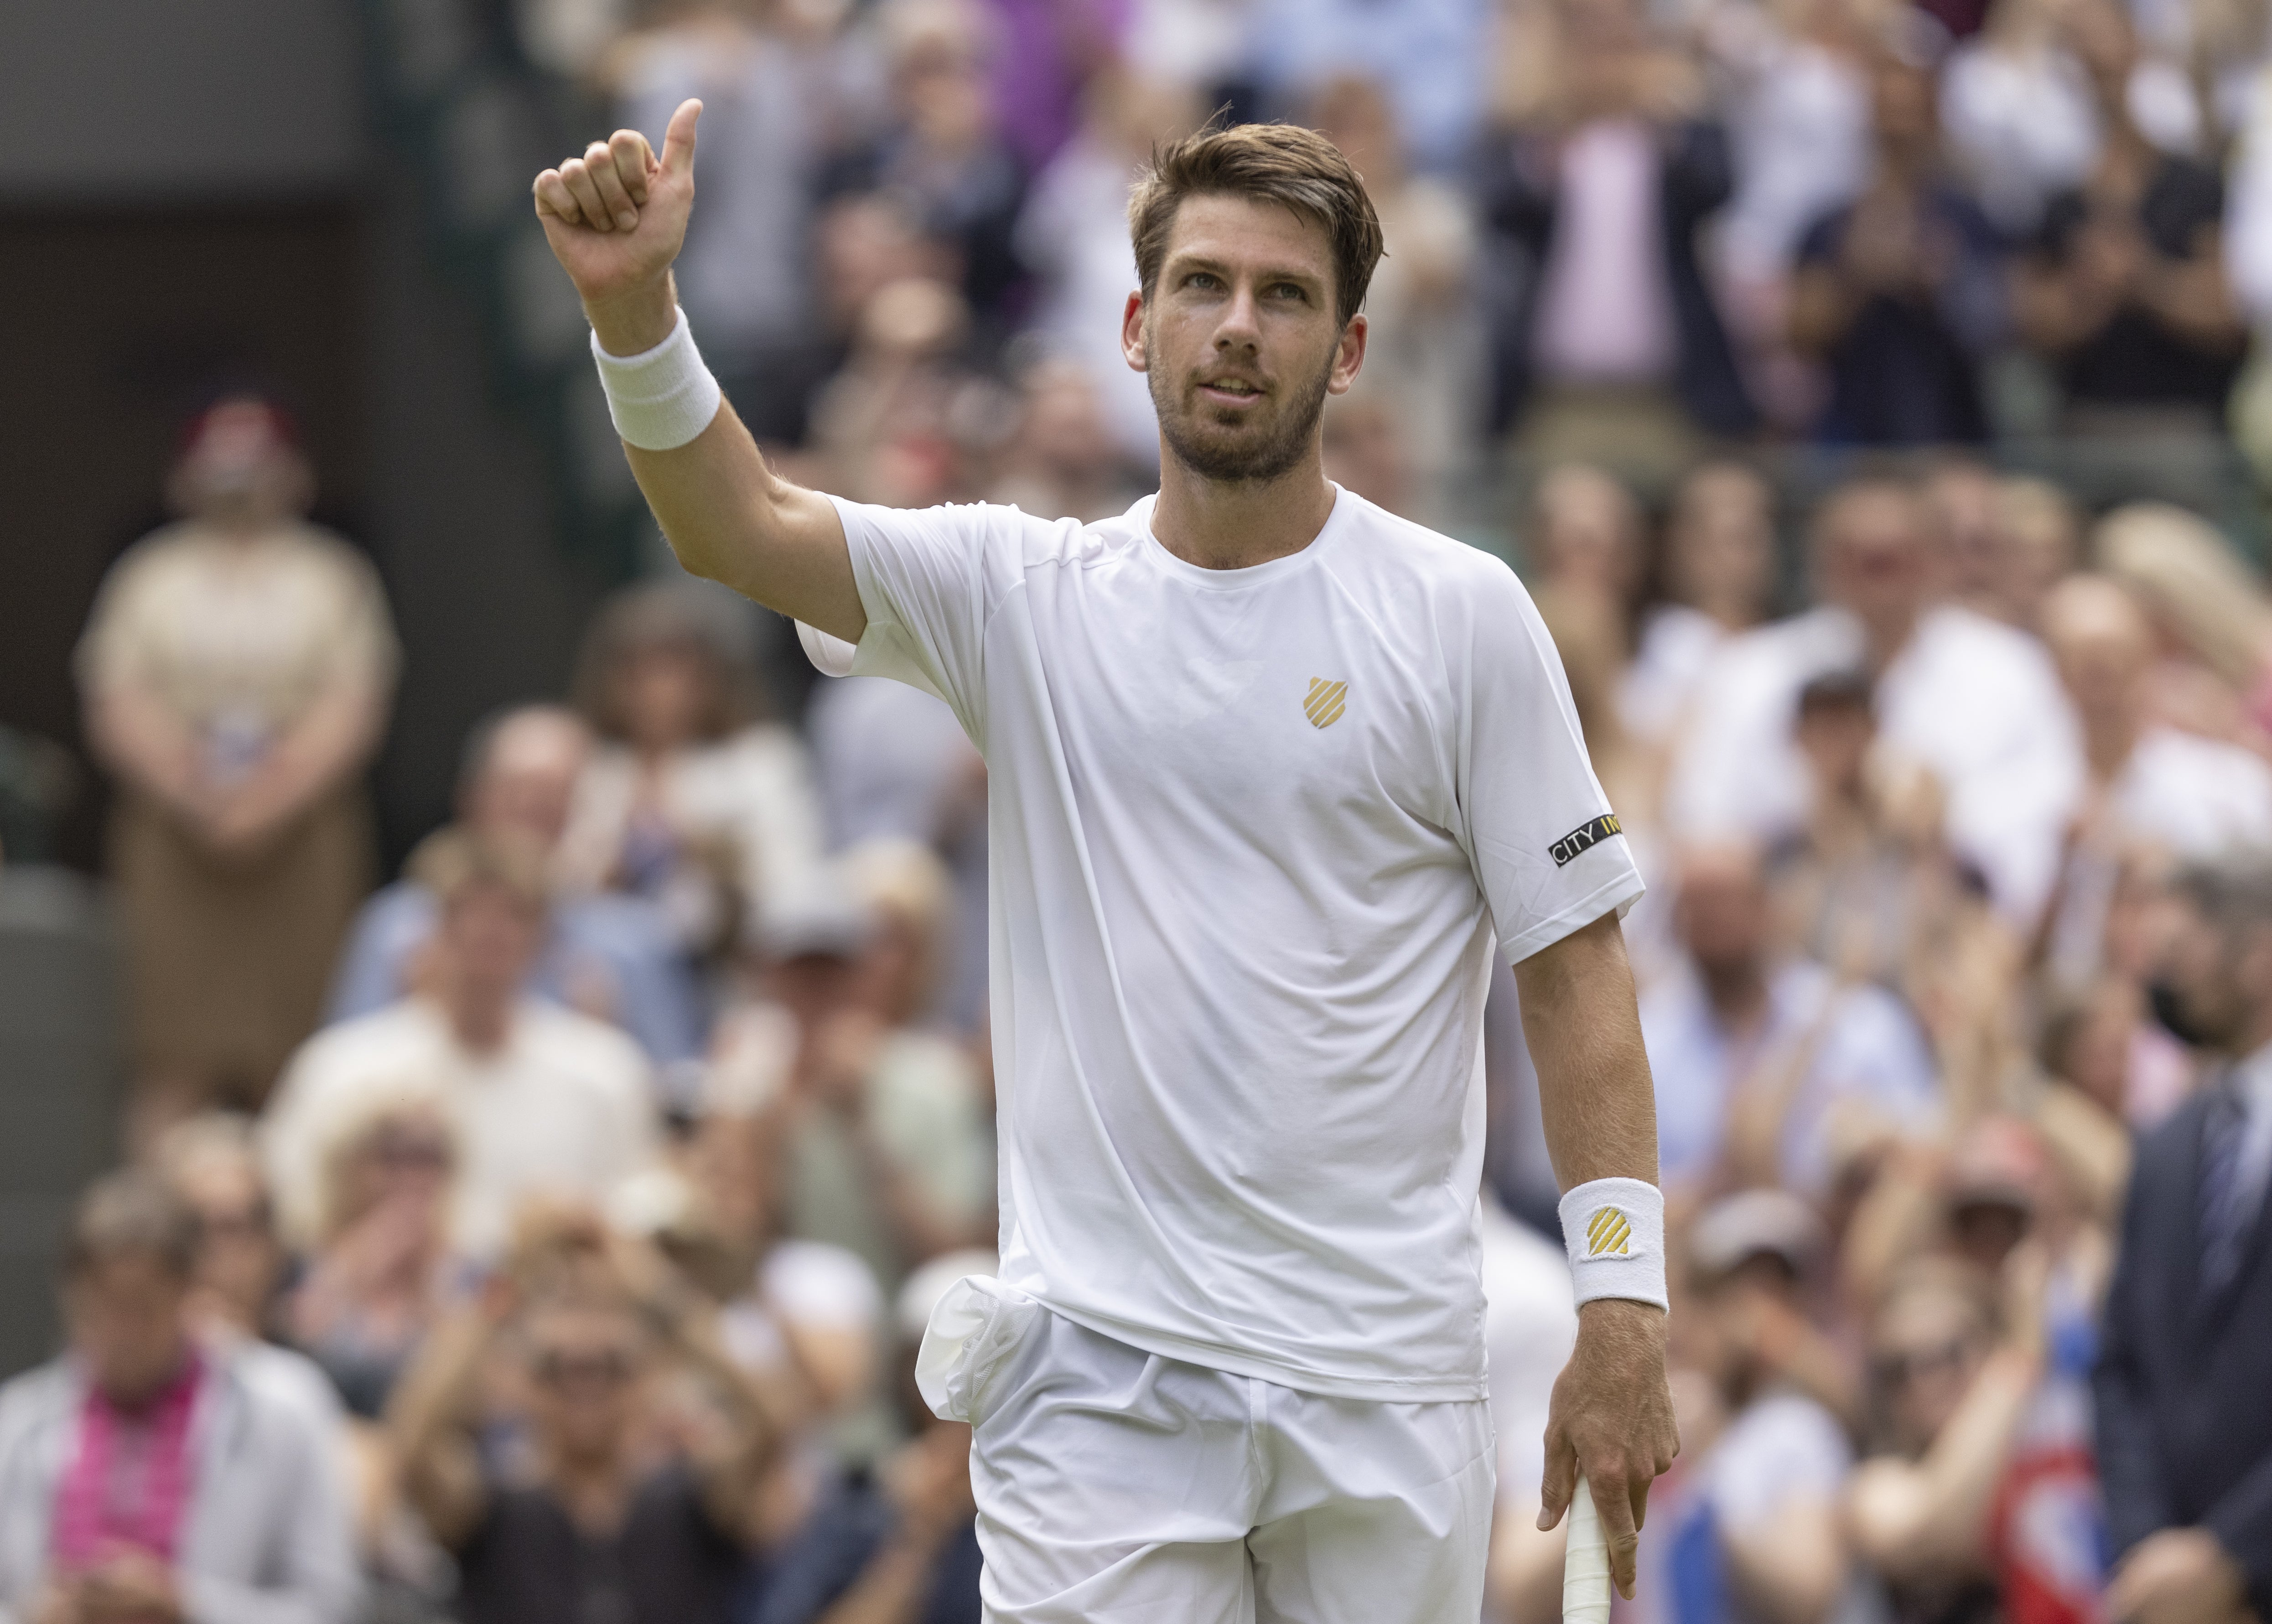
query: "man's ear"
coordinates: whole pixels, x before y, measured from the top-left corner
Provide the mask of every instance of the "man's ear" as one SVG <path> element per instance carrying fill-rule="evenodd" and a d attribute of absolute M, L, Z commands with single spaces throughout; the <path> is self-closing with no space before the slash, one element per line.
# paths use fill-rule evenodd
<path fill-rule="evenodd" d="M 1132 370 L 1140 373 L 1148 371 L 1148 356 L 1146 344 L 1144 297 L 1141 289 L 1129 293 L 1125 305 L 1121 344 L 1124 358 Z"/>
<path fill-rule="evenodd" d="M 1352 317 L 1342 331 L 1327 384 L 1328 392 L 1336 395 L 1345 393 L 1353 384 L 1360 370 L 1365 355 L 1369 330 L 1368 317 L 1360 313 Z"/>

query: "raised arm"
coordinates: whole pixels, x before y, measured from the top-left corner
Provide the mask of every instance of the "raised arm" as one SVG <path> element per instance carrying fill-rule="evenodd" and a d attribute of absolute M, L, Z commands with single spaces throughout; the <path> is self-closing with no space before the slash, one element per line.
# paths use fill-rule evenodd
<path fill-rule="evenodd" d="M 783 480 L 769 468 L 729 405 L 721 404 L 710 425 L 688 443 L 661 451 L 625 445 L 631 467 L 681 563 L 692 573 L 724 583 L 759 603 L 847 640 L 856 641 L 866 627 L 841 525 L 828 499 Z M 670 268 L 683 246 L 694 194 L 693 161 L 700 102 L 689 100 L 673 115 L 659 160 L 640 132 L 624 129 L 535 178 L 534 205 L 552 249 L 579 294 L 601 348 L 611 356 L 630 357 L 652 350 L 671 337 L 679 316 Z"/>

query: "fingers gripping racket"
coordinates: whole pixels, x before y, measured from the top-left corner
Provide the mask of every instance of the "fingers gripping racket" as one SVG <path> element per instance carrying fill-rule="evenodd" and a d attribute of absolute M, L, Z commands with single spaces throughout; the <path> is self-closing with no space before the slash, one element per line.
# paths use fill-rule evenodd
<path fill-rule="evenodd" d="M 1565 1624 L 1609 1624 L 1611 1598 L 1611 1572 L 1606 1539 L 1588 1484 L 1581 1475 L 1568 1511 L 1562 1608 Z"/>

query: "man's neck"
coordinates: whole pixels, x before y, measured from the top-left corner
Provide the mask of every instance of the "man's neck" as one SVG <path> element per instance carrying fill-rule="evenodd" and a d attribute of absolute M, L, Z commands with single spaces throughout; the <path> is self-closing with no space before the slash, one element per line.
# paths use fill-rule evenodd
<path fill-rule="evenodd" d="M 2089 714 L 2081 718 L 2085 753 L 2093 778 L 2103 783 L 2111 781 L 2120 773 L 2135 748 L 2143 726 L 2134 707 L 2125 705 L 2112 711 Z"/>
<path fill-rule="evenodd" d="M 496 1001 L 486 996 L 463 996 L 453 998 L 445 995 L 441 1003 L 459 1044 L 471 1054 L 485 1056 L 504 1048 L 512 1030 L 512 1000 Z"/>
<path fill-rule="evenodd" d="M 1924 613 L 1920 609 L 1911 612 L 1862 621 L 1865 659 L 1872 677 L 1882 675 L 1912 640 Z"/>
<path fill-rule="evenodd" d="M 1288 473 L 1270 480 L 1223 481 L 1208 479 L 1185 466 L 1162 443 L 1162 486 L 1152 513 L 1152 533 L 1172 555 L 1199 567 L 1214 570 L 1240 570 L 1300 552 L 1316 539 L 1334 509 L 1335 491 L 1324 477 L 1320 453 L 1316 444 Z"/>

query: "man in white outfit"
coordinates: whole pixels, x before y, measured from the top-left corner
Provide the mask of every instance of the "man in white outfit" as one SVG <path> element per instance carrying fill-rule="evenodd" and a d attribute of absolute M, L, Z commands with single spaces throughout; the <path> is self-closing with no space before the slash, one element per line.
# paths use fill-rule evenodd
<path fill-rule="evenodd" d="M 1564 1201 L 1581 1328 L 1548 1419 L 1543 1524 L 1558 1520 L 1582 1470 L 1599 1502 L 1618 1586 L 1631 1593 L 1635 1523 L 1677 1445 L 1664 1382 L 1663 1245 L 1650 1084 L 1618 920 L 1642 887 L 1586 755 L 1559 664 L 1525 592 L 1498 561 L 1388 515 L 1324 479 L 1319 413 L 1359 372 L 1380 227 L 1355 170 L 1319 136 L 1274 125 L 1208 131 L 1163 149 L 1130 206 L 1140 283 L 1125 309 L 1123 354 L 1148 380 L 1162 422 L 1162 488 L 1120 518 L 1084 527 L 988 505 L 892 511 L 797 489 L 770 472 L 699 360 L 668 275 L 687 221 L 698 103 L 675 115 L 659 159 L 630 130 L 537 177 L 536 209 L 594 323 L 595 354 L 632 464 L 682 562 L 813 628 L 808 644 L 942 696 L 990 767 L 992 1018 L 1001 1110 L 1001 1275 L 963 1280 L 934 1314 L 918 1374 L 934 1409 L 975 1425 L 972 1462 L 989 1620 L 1438 1624 L 1477 1615 L 1493 1495 L 1476 1205 L 1484 1116 L 1480 1032 L 1491 953 L 1513 962 Z"/>

